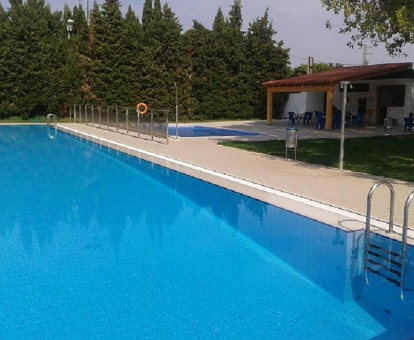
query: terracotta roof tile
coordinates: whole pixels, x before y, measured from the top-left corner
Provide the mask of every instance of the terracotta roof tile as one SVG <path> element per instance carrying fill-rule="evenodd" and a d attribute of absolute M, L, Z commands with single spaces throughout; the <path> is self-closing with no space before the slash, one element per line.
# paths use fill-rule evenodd
<path fill-rule="evenodd" d="M 290 87 L 313 86 L 319 86 L 334 85 L 339 83 L 342 81 L 352 81 L 365 79 L 384 75 L 413 68 L 413 63 L 391 63 L 389 64 L 382 64 L 362 66 L 346 67 L 336 68 L 332 70 L 313 74 L 277 80 L 271 81 L 264 83 L 264 87 Z"/>

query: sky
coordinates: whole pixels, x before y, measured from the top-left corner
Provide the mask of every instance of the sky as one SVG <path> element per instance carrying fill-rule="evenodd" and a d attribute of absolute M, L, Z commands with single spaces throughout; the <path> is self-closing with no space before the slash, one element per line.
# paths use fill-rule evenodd
<path fill-rule="evenodd" d="M 333 25 L 342 23 L 342 16 L 337 16 L 323 8 L 320 0 L 242 0 L 243 10 L 244 28 L 247 29 L 248 23 L 261 16 L 267 8 L 275 30 L 278 32 L 275 37 L 276 42 L 283 39 L 285 48 L 290 48 L 291 62 L 292 66 L 297 66 L 302 63 L 306 63 L 308 55 L 314 57 L 316 62 L 340 63 L 346 66 L 362 64 L 363 54 L 359 48 L 350 49 L 347 45 L 350 37 L 338 33 L 339 27 L 334 27 L 330 30 L 325 28 L 325 23 L 329 20 Z M 192 21 L 196 20 L 208 27 L 212 25 L 217 9 L 221 6 L 224 13 L 228 13 L 234 0 L 168 0 L 169 4 L 179 19 L 185 31 L 192 27 Z M 408 46 L 403 50 L 409 56 L 393 58 L 388 55 L 383 45 L 369 50 L 368 60 L 370 64 L 396 62 L 414 61 L 414 46 Z M 120 0 L 124 11 L 131 5 L 136 14 L 141 18 L 143 0 Z M 86 0 L 49 0 L 49 2 L 54 10 L 61 10 L 66 3 L 72 6 L 77 4 L 81 1 L 86 9 Z M 8 0 L 0 0 L 4 7 L 8 7 Z M 90 0 L 91 5 L 94 0 Z M 99 4 L 103 0 L 98 0 Z"/>

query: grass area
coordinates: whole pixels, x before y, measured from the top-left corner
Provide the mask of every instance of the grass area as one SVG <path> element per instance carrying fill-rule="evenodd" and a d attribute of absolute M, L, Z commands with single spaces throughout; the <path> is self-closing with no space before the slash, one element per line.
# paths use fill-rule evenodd
<path fill-rule="evenodd" d="M 7 119 L 0 119 L 0 123 L 23 123 L 21 124 L 28 123 L 46 123 L 47 121 L 46 116 L 42 116 L 35 119 L 24 119 L 20 117 L 11 117 Z M 58 118 L 58 122 L 61 123 L 68 123 L 73 122 L 73 119 L 67 118 Z"/>
<path fill-rule="evenodd" d="M 414 182 L 414 134 L 399 136 L 386 136 L 363 138 L 354 138 L 345 140 L 345 145 L 344 168 L 348 170 L 380 176 Z M 339 153 L 340 141 L 335 139 L 315 139 L 311 140 L 299 140 L 298 160 L 313 164 L 322 165 L 332 167 L 338 167 L 339 161 Z M 270 141 L 251 142 L 237 141 L 231 141 L 219 143 L 222 145 L 285 158 L 285 141 L 275 140 Z M 293 153 L 289 152 L 288 157 L 292 157 Z"/>

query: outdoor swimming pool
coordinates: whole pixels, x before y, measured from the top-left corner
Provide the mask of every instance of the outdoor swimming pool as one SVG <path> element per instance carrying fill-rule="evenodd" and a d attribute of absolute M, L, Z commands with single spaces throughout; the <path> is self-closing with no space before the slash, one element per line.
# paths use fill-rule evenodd
<path fill-rule="evenodd" d="M 11 339 L 250 339 L 409 339 L 414 336 L 414 293 L 408 289 L 402 302 L 399 287 L 376 275 L 369 274 L 370 285 L 366 285 L 363 267 L 363 232 L 348 233 L 156 165 L 59 132 L 56 139 L 49 139 L 46 126 L 0 127 L 0 180 L 2 189 L 0 223 L 0 338 Z M 413 287 L 414 249 L 409 247 L 406 287 Z M 372 237 L 379 243 L 395 250 L 400 244 L 379 236 Z"/>
<path fill-rule="evenodd" d="M 180 137 L 202 137 L 225 136 L 257 136 L 261 134 L 237 130 L 220 128 L 216 128 L 200 126 L 180 126 L 178 129 L 178 133 Z M 169 133 L 172 137 L 176 135 L 176 127 L 169 127 Z"/>

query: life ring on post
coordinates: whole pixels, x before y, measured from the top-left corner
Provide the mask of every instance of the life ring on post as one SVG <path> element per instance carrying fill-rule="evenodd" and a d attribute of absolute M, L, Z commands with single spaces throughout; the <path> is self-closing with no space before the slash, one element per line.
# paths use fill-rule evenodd
<path fill-rule="evenodd" d="M 142 115 L 146 114 L 148 111 L 148 106 L 144 103 L 139 103 L 139 105 L 138 103 L 136 107 L 137 113 L 138 113 Z"/>

